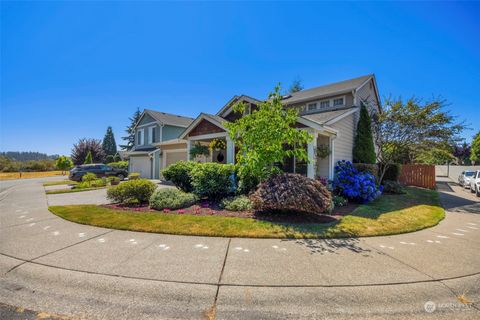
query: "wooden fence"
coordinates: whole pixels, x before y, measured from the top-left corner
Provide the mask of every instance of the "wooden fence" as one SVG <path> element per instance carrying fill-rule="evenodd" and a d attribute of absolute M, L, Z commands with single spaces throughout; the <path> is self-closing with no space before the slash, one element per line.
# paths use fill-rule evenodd
<path fill-rule="evenodd" d="M 416 186 L 431 189 L 435 189 L 435 165 L 401 165 L 401 172 L 399 182 L 404 185 L 411 186 Z"/>

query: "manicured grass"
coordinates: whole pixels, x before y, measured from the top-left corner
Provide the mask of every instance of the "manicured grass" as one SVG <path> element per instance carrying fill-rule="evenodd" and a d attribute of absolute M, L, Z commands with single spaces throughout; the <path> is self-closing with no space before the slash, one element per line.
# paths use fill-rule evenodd
<path fill-rule="evenodd" d="M 62 176 L 63 171 L 47 171 L 43 172 L 22 172 L 21 174 L 18 172 L 0 172 L 0 180 L 5 180 L 22 179 L 37 178 L 55 176 Z"/>
<path fill-rule="evenodd" d="M 55 181 L 47 182 L 43 183 L 44 188 L 45 187 L 49 186 L 66 185 L 74 185 L 78 184 L 78 182 L 70 180 L 66 179 L 68 180 Z"/>
<path fill-rule="evenodd" d="M 88 191 L 101 189 L 105 189 L 107 187 L 93 187 L 91 188 L 87 188 L 69 189 L 65 189 L 49 190 L 45 190 L 46 194 L 56 194 L 71 193 Z"/>
<path fill-rule="evenodd" d="M 173 234 L 234 237 L 271 238 L 323 238 L 375 236 L 396 234 L 415 231 L 436 225 L 444 218 L 444 211 L 439 204 L 437 191 L 415 188 L 407 188 L 407 193 L 403 195 L 385 195 L 369 204 L 360 206 L 350 215 L 344 217 L 339 221 L 326 224 L 283 224 L 244 218 L 236 218 L 216 216 L 200 216 L 157 213 L 117 210 L 91 205 L 50 206 L 49 210 L 62 218 L 79 223 L 116 229 Z"/>

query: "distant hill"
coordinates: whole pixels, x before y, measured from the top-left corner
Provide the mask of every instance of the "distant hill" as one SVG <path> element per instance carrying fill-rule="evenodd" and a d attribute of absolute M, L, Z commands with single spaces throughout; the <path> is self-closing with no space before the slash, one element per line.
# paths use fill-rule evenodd
<path fill-rule="evenodd" d="M 59 155 L 48 155 L 44 153 L 36 152 L 22 152 L 12 151 L 9 151 L 5 152 L 0 152 L 0 156 L 3 156 L 15 161 L 23 161 L 38 160 L 42 160 L 55 159 L 59 157 Z"/>

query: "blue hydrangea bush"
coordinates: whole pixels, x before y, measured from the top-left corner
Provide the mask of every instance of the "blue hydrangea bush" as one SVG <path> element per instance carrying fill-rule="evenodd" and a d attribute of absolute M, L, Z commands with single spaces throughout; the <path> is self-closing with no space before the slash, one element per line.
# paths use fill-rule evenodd
<path fill-rule="evenodd" d="M 375 178 L 372 174 L 364 172 L 359 172 L 350 161 L 341 160 L 343 161 L 338 161 L 335 167 L 335 175 L 333 183 L 333 188 L 338 194 L 355 201 L 362 203 L 366 203 L 372 201 L 381 195 L 382 187 L 377 185 Z"/>

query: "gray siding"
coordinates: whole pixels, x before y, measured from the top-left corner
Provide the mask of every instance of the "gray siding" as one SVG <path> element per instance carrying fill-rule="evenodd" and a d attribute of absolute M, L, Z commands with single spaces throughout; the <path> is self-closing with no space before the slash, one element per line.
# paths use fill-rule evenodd
<path fill-rule="evenodd" d="M 140 122 L 139 121 L 138 125 L 142 125 L 147 124 L 152 122 L 156 122 L 156 120 L 148 114 L 145 114 L 142 118 Z"/>
<path fill-rule="evenodd" d="M 180 135 L 180 134 L 186 129 L 182 127 L 178 127 L 169 125 L 165 125 L 162 130 L 162 141 L 165 141 L 178 138 Z"/>
<path fill-rule="evenodd" d="M 338 135 L 334 142 L 334 163 L 336 164 L 337 161 L 344 160 L 352 161 L 353 157 L 353 148 L 355 129 L 354 118 L 355 120 L 354 114 L 348 116 L 330 126 L 339 131 Z"/>

